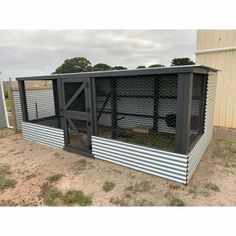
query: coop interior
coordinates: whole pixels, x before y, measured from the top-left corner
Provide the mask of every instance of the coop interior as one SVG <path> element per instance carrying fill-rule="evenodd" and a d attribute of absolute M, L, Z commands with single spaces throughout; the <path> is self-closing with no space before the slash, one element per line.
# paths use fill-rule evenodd
<path fill-rule="evenodd" d="M 178 74 L 168 74 L 166 75 L 144 76 L 138 76 L 115 78 L 102 78 L 96 79 L 96 93 L 97 115 L 97 126 L 98 136 L 125 142 L 149 147 L 167 151 L 175 152 L 176 124 L 177 95 L 178 83 Z M 200 135 L 201 110 L 204 109 L 202 96 L 204 75 L 194 74 L 192 92 L 191 121 L 189 135 L 189 148 Z"/>

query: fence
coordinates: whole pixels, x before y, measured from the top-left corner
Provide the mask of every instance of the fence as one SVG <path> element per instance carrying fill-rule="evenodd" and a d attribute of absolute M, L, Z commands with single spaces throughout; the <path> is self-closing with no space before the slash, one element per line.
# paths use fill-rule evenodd
<path fill-rule="evenodd" d="M 30 90 L 26 91 L 27 103 L 29 118 L 31 120 L 38 118 L 42 118 L 55 115 L 54 105 L 53 90 L 51 89 L 38 89 L 40 90 L 33 89 L 35 90 Z M 16 117 L 18 129 L 21 129 L 22 118 L 21 107 L 19 92 L 18 90 L 14 90 L 13 93 L 14 104 L 15 106 Z"/>

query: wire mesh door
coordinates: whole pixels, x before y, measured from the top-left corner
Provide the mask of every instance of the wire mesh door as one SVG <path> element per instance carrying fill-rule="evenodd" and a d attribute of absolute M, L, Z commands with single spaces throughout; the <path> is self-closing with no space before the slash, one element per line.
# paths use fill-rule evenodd
<path fill-rule="evenodd" d="M 64 126 L 65 134 L 65 146 L 71 149 L 85 152 L 90 152 L 91 148 L 91 135 L 92 131 L 91 122 L 91 109 L 89 99 L 90 87 L 90 83 L 86 79 L 80 78 L 75 79 L 66 79 L 62 80 L 62 107 L 61 114 Z"/>

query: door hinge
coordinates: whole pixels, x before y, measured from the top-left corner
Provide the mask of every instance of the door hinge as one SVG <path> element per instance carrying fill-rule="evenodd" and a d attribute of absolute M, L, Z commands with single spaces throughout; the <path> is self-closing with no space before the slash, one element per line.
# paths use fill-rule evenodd
<path fill-rule="evenodd" d="M 87 108 L 87 113 L 90 113 L 91 109 L 89 108 Z"/>
<path fill-rule="evenodd" d="M 91 121 L 88 121 L 88 126 L 91 126 Z"/>
<path fill-rule="evenodd" d="M 89 88 L 89 83 L 87 81 L 85 84 L 86 88 Z"/>

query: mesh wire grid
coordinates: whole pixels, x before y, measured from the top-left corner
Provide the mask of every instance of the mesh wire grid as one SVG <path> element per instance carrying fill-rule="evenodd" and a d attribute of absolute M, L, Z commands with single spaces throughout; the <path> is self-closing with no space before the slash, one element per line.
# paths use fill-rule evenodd
<path fill-rule="evenodd" d="M 176 114 L 177 96 L 177 74 L 172 74 L 170 75 L 140 76 L 132 77 L 110 78 L 101 78 L 96 80 L 96 98 L 97 106 L 98 136 L 117 140 L 139 145 L 170 151 L 175 151 L 175 145 Z"/>

